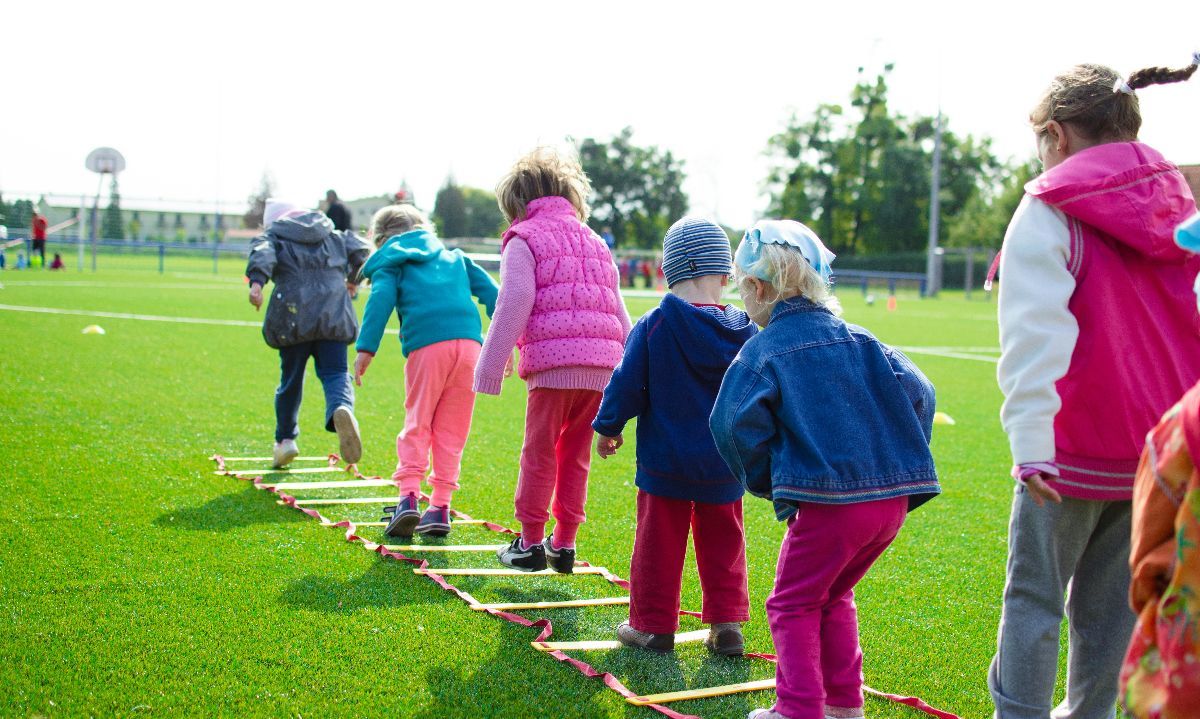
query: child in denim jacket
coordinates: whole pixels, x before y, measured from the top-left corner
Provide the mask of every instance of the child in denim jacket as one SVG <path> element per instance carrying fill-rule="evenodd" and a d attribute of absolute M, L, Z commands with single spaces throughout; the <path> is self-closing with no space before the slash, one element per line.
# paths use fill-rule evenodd
<path fill-rule="evenodd" d="M 709 423 L 720 454 L 750 493 L 773 501 L 777 518 L 788 522 L 767 611 L 777 655 L 777 702 L 773 708 L 756 710 L 749 716 L 764 719 L 814 719 L 862 716 L 862 653 L 859 643 L 853 587 L 895 538 L 909 511 L 941 492 L 929 448 L 934 410 L 934 388 L 914 364 L 865 330 L 839 320 L 840 306 L 828 290 L 832 254 L 806 226 L 793 221 L 760 221 L 746 233 L 735 255 L 735 275 L 750 318 L 765 329 L 746 343 L 723 380 Z"/>

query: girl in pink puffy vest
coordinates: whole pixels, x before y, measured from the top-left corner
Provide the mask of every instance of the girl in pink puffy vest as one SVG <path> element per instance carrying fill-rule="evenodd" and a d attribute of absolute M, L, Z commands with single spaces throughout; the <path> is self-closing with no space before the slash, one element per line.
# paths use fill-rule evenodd
<path fill-rule="evenodd" d="M 515 498 L 515 514 L 522 527 L 521 536 L 496 554 L 504 565 L 526 571 L 540 571 L 549 565 L 561 573 L 571 573 L 575 560 L 575 536 L 584 518 L 592 427 L 604 389 L 621 357 L 631 322 L 619 293 L 618 272 L 606 243 L 587 226 L 589 182 L 578 162 L 542 147 L 520 159 L 497 187 L 497 201 L 511 225 L 502 237 L 499 298 L 475 373 L 475 392 L 499 395 L 503 378 L 511 374 L 511 356 L 514 346 L 519 349 L 518 375 L 528 383 L 525 435 Z M 552 510 L 556 523 L 553 534 L 546 537 L 544 529 Z"/>

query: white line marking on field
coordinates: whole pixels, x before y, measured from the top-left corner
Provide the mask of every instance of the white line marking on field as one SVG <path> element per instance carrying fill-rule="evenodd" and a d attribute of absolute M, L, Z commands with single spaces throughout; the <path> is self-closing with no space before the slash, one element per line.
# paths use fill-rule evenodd
<path fill-rule="evenodd" d="M 993 363 L 998 363 L 998 357 L 967 352 L 953 351 L 954 348 L 943 347 L 939 348 L 929 347 L 919 347 L 897 346 L 898 349 L 905 353 L 929 355 L 956 359 L 960 359 Z"/>
<path fill-rule="evenodd" d="M 105 318 L 206 325 L 245 327 L 261 328 L 261 322 L 238 320 L 230 320 L 211 318 L 196 318 L 109 312 L 104 311 L 38 307 L 0 304 L 0 311 L 14 311 Z M 388 328 L 385 332 L 393 335 L 398 334 L 398 330 Z"/>
<path fill-rule="evenodd" d="M 7 286 L 50 287 L 116 288 L 123 289 L 129 288 L 136 289 L 155 289 L 214 290 L 227 291 L 231 289 L 232 285 L 165 283 L 129 283 L 86 281 L 74 281 L 70 280 L 62 281 L 32 280 L 27 281 L 20 280 L 7 282 Z"/>

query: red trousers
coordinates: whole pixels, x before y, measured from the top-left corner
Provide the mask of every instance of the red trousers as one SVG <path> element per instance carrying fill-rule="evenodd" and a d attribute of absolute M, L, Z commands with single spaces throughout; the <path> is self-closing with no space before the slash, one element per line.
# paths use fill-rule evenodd
<path fill-rule="evenodd" d="M 687 501 L 653 495 L 639 490 L 637 497 L 637 522 L 630 574 L 631 579 L 630 623 L 636 630 L 658 634 L 674 633 L 677 629 L 682 577 L 690 528 L 692 534 L 703 598 L 702 619 L 703 623 L 744 622 L 749 620 L 747 570 L 741 500 L 720 504 Z"/>

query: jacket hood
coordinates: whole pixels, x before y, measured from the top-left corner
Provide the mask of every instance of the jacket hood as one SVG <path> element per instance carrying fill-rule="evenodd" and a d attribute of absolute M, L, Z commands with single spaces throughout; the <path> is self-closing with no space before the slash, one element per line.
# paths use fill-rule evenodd
<path fill-rule="evenodd" d="M 302 214 L 277 220 L 271 224 L 268 232 L 282 238 L 305 244 L 319 244 L 329 237 L 334 229 L 332 222 L 322 213 L 317 211 L 312 211 Z"/>
<path fill-rule="evenodd" d="M 438 257 L 446 248 L 438 237 L 428 230 L 418 229 L 391 237 L 367 260 L 361 272 L 366 278 L 383 268 L 395 268 L 407 263 L 426 263 Z"/>
<path fill-rule="evenodd" d="M 684 351 L 679 353 L 683 363 L 695 374 L 705 376 L 723 377 L 731 362 L 745 342 L 758 331 L 745 313 L 740 313 L 743 323 L 732 328 L 727 326 L 710 313 L 697 308 L 673 294 L 668 293 L 664 297 L 659 307 L 663 320 L 662 328 L 669 333 Z"/>
<path fill-rule="evenodd" d="M 1105 143 L 1081 150 L 1027 184 L 1025 188 L 1027 192 L 1068 215 L 1102 232 L 1141 254 L 1157 260 L 1172 262 L 1181 260 L 1187 253 L 1176 245 L 1173 238 L 1175 228 L 1196 211 L 1196 205 L 1185 179 L 1174 164 L 1167 161 L 1153 148 L 1138 142 Z"/>

